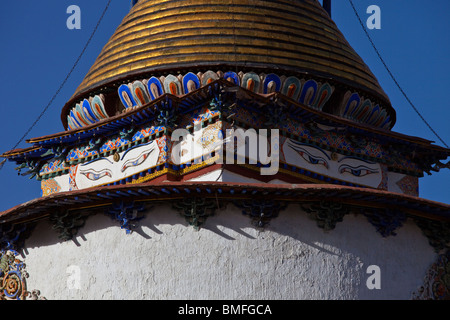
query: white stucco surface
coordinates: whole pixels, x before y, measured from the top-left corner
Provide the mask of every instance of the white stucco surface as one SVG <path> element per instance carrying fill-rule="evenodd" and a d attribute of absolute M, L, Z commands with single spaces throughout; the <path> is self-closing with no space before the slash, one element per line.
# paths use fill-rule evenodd
<path fill-rule="evenodd" d="M 141 228 L 129 235 L 114 221 L 102 213 L 89 217 L 74 241 L 59 242 L 56 234 L 48 222 L 44 221 L 39 224 L 26 242 L 24 259 L 29 273 L 28 289 L 39 289 L 47 299 L 410 299 L 412 293 L 422 284 L 425 273 L 436 257 L 433 249 L 414 223 L 408 220 L 395 237 L 382 238 L 364 216 L 347 215 L 332 231 L 326 233 L 296 205 L 290 205 L 262 231 L 251 225 L 249 217 L 242 215 L 241 211 L 229 203 L 226 209 L 219 209 L 199 231 L 187 225 L 184 218 L 167 205 L 153 207 L 140 222 Z M 368 289 L 366 282 L 369 276 L 366 272 L 370 265 L 379 265 L 381 289 Z"/>

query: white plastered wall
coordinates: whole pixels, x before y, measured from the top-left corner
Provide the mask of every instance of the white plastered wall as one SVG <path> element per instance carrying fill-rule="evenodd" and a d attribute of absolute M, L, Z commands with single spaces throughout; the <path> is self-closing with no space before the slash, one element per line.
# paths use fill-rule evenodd
<path fill-rule="evenodd" d="M 364 216 L 347 215 L 331 232 L 325 232 L 296 205 L 290 205 L 263 230 L 252 227 L 250 218 L 243 215 L 238 208 L 229 204 L 207 220 L 203 228 L 197 231 L 186 223 L 183 217 L 167 205 L 155 206 L 140 223 L 140 228 L 128 236 L 115 221 L 102 213 L 89 217 L 85 225 L 79 232 L 74 241 L 59 242 L 56 234 L 48 222 L 44 221 L 39 224 L 26 242 L 25 261 L 30 276 L 27 281 L 29 290 L 37 289 L 48 299 L 410 299 L 412 294 L 421 284 L 427 269 L 437 256 L 417 226 L 408 220 L 395 237 L 382 238 Z M 365 284 L 369 276 L 366 271 L 370 265 L 380 266 L 380 289 L 369 290 Z"/>

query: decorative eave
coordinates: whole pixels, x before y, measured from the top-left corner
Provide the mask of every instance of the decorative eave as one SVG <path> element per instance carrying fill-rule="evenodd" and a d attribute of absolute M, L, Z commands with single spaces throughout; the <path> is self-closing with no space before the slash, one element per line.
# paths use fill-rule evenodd
<path fill-rule="evenodd" d="M 12 158 L 26 154 L 32 157 L 33 155 L 34 157 L 34 153 L 38 153 L 42 148 L 38 146 L 30 146 L 32 147 L 14 149 L 6 152 L 1 155 L 0 156 L 6 158 Z"/>
<path fill-rule="evenodd" d="M 401 194 L 379 190 L 322 184 L 277 184 L 206 182 L 161 182 L 92 188 L 55 194 L 30 201 L 0 213 L 0 227 L 7 226 L 6 230 L 13 230 L 16 237 L 18 230 L 31 230 L 36 222 L 45 219 L 56 222 L 63 240 L 70 240 L 91 214 L 105 213 L 120 221 L 122 228 L 126 229 L 129 234 L 142 217 L 137 214 L 157 205 L 170 203 L 186 220 L 191 225 L 198 229 L 203 226 L 207 218 L 217 210 L 225 207 L 227 203 L 231 203 L 242 209 L 243 214 L 248 215 L 255 227 L 264 227 L 280 214 L 289 205 L 298 205 L 300 209 L 316 221 L 318 226 L 326 231 L 332 230 L 349 213 L 364 215 L 383 237 L 396 235 L 395 231 L 409 218 L 415 222 L 429 239 L 431 245 L 438 251 L 450 246 L 450 205 Z M 8 233 L 4 233 L 2 240 L 11 246 L 15 244 L 9 242 Z M 127 217 L 128 211 L 135 213 Z"/>

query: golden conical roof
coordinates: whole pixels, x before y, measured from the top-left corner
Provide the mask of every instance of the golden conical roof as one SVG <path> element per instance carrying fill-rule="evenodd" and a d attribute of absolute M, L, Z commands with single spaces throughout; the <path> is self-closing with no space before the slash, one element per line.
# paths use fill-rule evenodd
<path fill-rule="evenodd" d="M 187 71 L 224 70 L 256 70 L 262 72 L 275 72 L 279 74 L 299 74 L 335 82 L 361 92 L 384 105 L 388 109 L 394 122 L 395 115 L 388 98 L 371 71 L 349 44 L 317 0 L 285 0 L 273 1 L 249 0 L 140 0 L 127 15 L 103 49 L 95 62 L 65 108 L 92 93 L 125 80 L 148 76 Z"/>

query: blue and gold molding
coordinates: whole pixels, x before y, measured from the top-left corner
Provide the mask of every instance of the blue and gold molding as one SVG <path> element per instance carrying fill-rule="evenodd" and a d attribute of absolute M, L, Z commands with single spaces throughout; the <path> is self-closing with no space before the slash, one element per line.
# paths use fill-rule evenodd
<path fill-rule="evenodd" d="M 333 113 L 338 116 L 360 123 L 383 129 L 390 129 L 393 124 L 388 111 L 384 106 L 372 102 L 369 98 L 365 98 L 360 93 L 347 91 L 342 97 L 333 100 L 333 104 L 339 105 L 338 109 L 325 106 L 335 93 L 335 86 L 327 82 L 322 82 L 309 78 L 299 78 L 295 76 L 286 76 L 273 73 L 237 72 L 229 71 L 225 72 L 208 70 L 209 71 L 196 73 L 188 72 L 183 75 L 176 75 L 172 74 L 158 77 L 153 76 L 148 79 L 137 80 L 127 83 L 123 83 L 118 87 L 115 98 L 120 101 L 121 106 L 116 112 L 125 112 L 146 105 L 164 95 L 183 96 L 193 92 L 219 79 L 223 79 L 235 85 L 257 94 L 265 95 L 273 93 L 278 93 L 314 109 Z M 109 117 L 106 111 L 104 103 L 105 99 L 103 93 L 78 102 L 68 112 L 66 125 L 68 130 L 83 128 Z"/>

